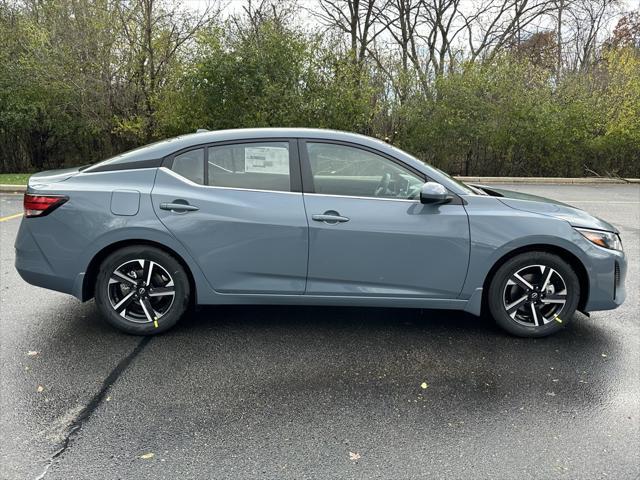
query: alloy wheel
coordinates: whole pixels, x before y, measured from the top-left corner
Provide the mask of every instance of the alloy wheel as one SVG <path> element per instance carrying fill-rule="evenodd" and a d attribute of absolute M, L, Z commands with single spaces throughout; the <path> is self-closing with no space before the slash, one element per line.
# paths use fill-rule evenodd
<path fill-rule="evenodd" d="M 567 289 L 565 281 L 557 271 L 547 265 L 529 265 L 513 273 L 508 279 L 503 292 L 503 305 L 508 315 L 515 321 L 521 325 L 539 327 L 557 319 L 567 301 Z"/>
<path fill-rule="evenodd" d="M 170 310 L 175 298 L 175 287 L 173 278 L 163 266 L 154 261 L 143 259 L 134 259 L 123 263 L 112 272 L 107 287 L 107 293 L 112 308 L 122 317 L 131 322 L 138 323 L 155 323 Z"/>

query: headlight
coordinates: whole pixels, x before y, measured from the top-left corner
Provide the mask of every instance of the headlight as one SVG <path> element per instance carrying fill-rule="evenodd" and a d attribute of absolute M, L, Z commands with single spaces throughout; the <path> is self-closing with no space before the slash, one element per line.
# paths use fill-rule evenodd
<path fill-rule="evenodd" d="M 573 227 L 586 238 L 593 243 L 601 247 L 614 250 L 623 251 L 623 248 L 621 240 L 618 234 L 612 232 Z"/>

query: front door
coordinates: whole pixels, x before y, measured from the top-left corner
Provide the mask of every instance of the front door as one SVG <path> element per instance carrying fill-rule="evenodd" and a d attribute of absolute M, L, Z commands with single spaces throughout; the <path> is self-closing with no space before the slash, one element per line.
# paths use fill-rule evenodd
<path fill-rule="evenodd" d="M 306 168 L 304 200 L 309 224 L 309 262 L 306 295 L 387 296 L 437 298 L 456 298 L 461 290 L 466 276 L 470 246 L 467 216 L 461 201 L 443 205 L 423 205 L 418 201 L 419 190 L 425 179 L 421 174 L 388 157 L 371 150 L 352 145 L 307 140 L 300 143 L 302 158 Z"/>
<path fill-rule="evenodd" d="M 212 288 L 221 293 L 264 294 L 303 294 L 305 290 L 308 249 L 308 227 L 300 188 L 299 169 L 296 144 L 287 140 L 277 141 L 267 141 L 212 145 L 196 148 L 175 155 L 170 168 L 159 168 L 152 194 L 153 207 L 161 221 L 188 250 L 202 269 Z"/>

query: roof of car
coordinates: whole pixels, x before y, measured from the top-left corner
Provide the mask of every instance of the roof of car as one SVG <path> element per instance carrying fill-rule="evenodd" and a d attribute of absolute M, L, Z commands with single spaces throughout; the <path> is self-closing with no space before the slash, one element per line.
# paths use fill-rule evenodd
<path fill-rule="evenodd" d="M 347 142 L 366 147 L 399 159 L 423 172 L 430 178 L 445 184 L 453 191 L 459 193 L 465 193 L 466 189 L 457 185 L 455 181 L 447 175 L 435 168 L 428 165 L 409 154 L 381 140 L 359 134 L 335 130 L 306 128 L 249 128 L 209 131 L 200 131 L 196 133 L 186 134 L 149 144 L 108 159 L 86 168 L 82 172 L 91 173 L 121 170 L 135 168 L 151 168 L 160 166 L 164 158 L 184 149 L 220 142 L 232 141 L 301 138 Z"/>
<path fill-rule="evenodd" d="M 380 140 L 358 134 L 334 130 L 303 128 L 250 128 L 209 131 L 200 131 L 196 133 L 186 134 L 152 143 L 120 154 L 87 168 L 87 172 L 94 171 L 108 166 L 112 168 L 120 164 L 163 158 L 185 148 L 205 144 L 235 140 L 248 140 L 282 138 L 308 138 L 343 141 L 356 143 L 380 150 L 393 149 L 394 147 Z"/>
<path fill-rule="evenodd" d="M 350 141 L 363 144 L 374 144 L 380 147 L 388 144 L 383 141 L 359 134 L 335 130 L 304 128 L 248 128 L 246 129 L 235 129 L 208 131 L 202 131 L 198 133 L 187 134 L 161 141 L 142 148 L 148 148 L 156 151 L 167 150 L 166 155 L 179 149 L 197 145 L 225 141 L 270 138 L 316 138 L 320 139 Z"/>

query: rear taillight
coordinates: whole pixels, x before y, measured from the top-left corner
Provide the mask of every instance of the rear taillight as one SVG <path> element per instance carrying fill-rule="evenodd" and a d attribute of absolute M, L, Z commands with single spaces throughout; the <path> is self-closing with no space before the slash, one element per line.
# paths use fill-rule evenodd
<path fill-rule="evenodd" d="M 34 195 L 25 193 L 23 205 L 24 205 L 24 213 L 25 217 L 38 217 L 47 215 L 67 201 L 68 197 L 61 195 Z"/>

